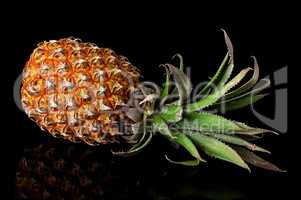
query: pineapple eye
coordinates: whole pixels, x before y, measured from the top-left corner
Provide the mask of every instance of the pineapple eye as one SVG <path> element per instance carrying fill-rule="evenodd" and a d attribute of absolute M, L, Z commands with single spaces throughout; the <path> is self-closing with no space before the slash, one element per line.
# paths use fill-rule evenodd
<path fill-rule="evenodd" d="M 57 123 L 62 124 L 66 123 L 67 119 L 67 117 L 65 113 L 63 112 L 58 112 L 56 115 Z"/>
<path fill-rule="evenodd" d="M 43 121 L 44 119 L 44 125 L 45 123 L 46 127 L 55 125 L 56 123 L 55 118 L 53 113 L 48 114 L 46 117 L 44 117 Z"/>
<path fill-rule="evenodd" d="M 37 112 L 41 113 L 42 114 L 46 114 L 44 113 L 48 112 L 47 99 L 46 95 L 45 95 L 41 97 L 38 102 L 38 107 Z"/>
<path fill-rule="evenodd" d="M 46 92 L 50 93 L 51 92 L 55 91 L 56 87 L 57 87 L 57 83 L 55 82 L 57 82 L 55 78 L 56 77 L 51 77 L 45 81 Z"/>
<path fill-rule="evenodd" d="M 76 85 L 81 87 L 82 86 L 88 86 L 89 82 L 90 78 L 91 79 L 89 75 L 85 73 L 79 72 L 81 73 L 77 73 L 73 76 L 75 76 L 74 78 Z"/>
<path fill-rule="evenodd" d="M 71 61 L 76 62 L 78 58 L 82 58 L 84 57 L 84 53 L 82 49 L 78 46 L 79 47 L 76 47 L 72 50 L 70 55 Z"/>
<path fill-rule="evenodd" d="M 38 80 L 34 80 L 30 82 L 28 87 L 28 91 L 30 95 L 36 96 L 40 95 L 43 89 L 43 85 L 44 83 L 43 79 L 36 79 Z"/>
<path fill-rule="evenodd" d="M 109 77 L 114 76 L 116 76 L 118 74 L 122 76 L 126 76 L 123 74 L 122 75 L 122 70 L 121 70 L 117 68 L 112 67 L 114 68 L 109 69 L 106 71 Z"/>
<path fill-rule="evenodd" d="M 94 68 L 93 71 L 93 79 L 96 81 L 103 81 L 104 79 L 104 71 L 99 68 Z"/>
<path fill-rule="evenodd" d="M 70 39 L 71 39 L 76 43 L 79 45 L 79 43 L 82 43 L 82 40 L 78 38 L 70 37 Z"/>
<path fill-rule="evenodd" d="M 65 74 L 69 71 L 70 67 L 70 66 L 65 63 L 60 63 L 57 68 L 57 73 L 61 74 L 61 75 Z"/>
<path fill-rule="evenodd" d="M 64 94 L 57 94 L 57 99 L 58 109 L 60 110 L 64 110 L 66 106 L 66 98 Z"/>
<path fill-rule="evenodd" d="M 59 106 L 57 96 L 55 95 L 50 95 L 48 98 L 48 100 L 49 106 L 51 110 L 57 110 Z"/>
<path fill-rule="evenodd" d="M 75 69 L 87 69 L 89 67 L 89 63 L 84 59 L 79 59 L 75 61 L 73 65 L 74 65 Z"/>
<path fill-rule="evenodd" d="M 30 110 L 28 113 L 29 118 L 34 121 L 39 121 L 40 117 L 39 113 L 36 112 L 36 110 Z"/>
<path fill-rule="evenodd" d="M 54 50 L 54 53 L 56 51 L 60 51 L 61 47 L 61 41 L 59 40 L 60 41 L 56 40 L 50 40 L 47 45 L 48 49 L 50 50 Z"/>
<path fill-rule="evenodd" d="M 103 99 L 99 99 L 95 101 L 94 104 L 96 108 L 100 111 L 107 111 L 111 110 L 111 106 L 110 108 L 109 106 L 105 104 Z"/>
<path fill-rule="evenodd" d="M 96 117 L 96 112 L 97 112 L 95 108 L 91 105 L 86 105 L 82 107 L 81 107 L 80 111 L 85 119 L 92 119 Z"/>
<path fill-rule="evenodd" d="M 44 107 L 40 107 L 35 110 L 40 114 L 46 114 L 48 110 Z"/>
<path fill-rule="evenodd" d="M 93 57 L 97 56 L 101 54 L 101 49 L 100 48 L 95 46 L 95 47 L 90 48 L 88 51 L 88 55 L 92 57 Z"/>
<path fill-rule="evenodd" d="M 111 55 L 109 56 L 105 59 L 105 61 L 106 63 L 111 64 L 115 64 L 116 58 L 115 56 Z"/>
<path fill-rule="evenodd" d="M 104 48 L 103 51 L 104 54 L 109 57 L 111 56 L 115 56 L 116 55 L 114 51 L 113 50 L 108 48 Z"/>
<path fill-rule="evenodd" d="M 22 105 L 26 113 L 28 112 L 28 106 L 33 106 L 35 102 L 34 100 L 28 92 L 29 91 L 27 91 L 22 88 L 21 93 L 21 94 L 23 97 L 21 103 L 22 101 Z"/>
<path fill-rule="evenodd" d="M 76 112 L 69 112 L 68 111 L 67 116 L 68 125 L 73 126 L 77 126 L 79 124 L 79 120 L 78 115 Z"/>
<path fill-rule="evenodd" d="M 71 126 L 66 126 L 64 130 L 64 132 L 65 132 L 67 136 L 66 135 L 66 139 L 71 141 L 72 142 L 76 143 L 80 142 L 80 139 L 76 137 L 75 137 L 73 128 L 69 127 Z M 71 151 L 67 151 L 68 155 L 70 152 Z"/>
<path fill-rule="evenodd" d="M 89 135 L 89 133 L 87 129 L 83 126 L 79 127 L 79 130 L 76 132 L 78 137 L 82 137 L 81 138 L 85 136 Z"/>
<path fill-rule="evenodd" d="M 81 45 L 82 47 L 88 55 L 89 56 L 90 49 L 97 48 L 99 48 L 95 45 L 97 44 L 91 43 L 84 43 Z"/>
<path fill-rule="evenodd" d="M 90 59 L 90 63 L 92 66 L 99 67 L 100 67 L 104 65 L 104 63 L 103 59 L 99 56 L 94 56 Z"/>
<path fill-rule="evenodd" d="M 72 38 L 68 38 L 64 41 L 65 43 L 65 47 L 68 49 L 74 49 L 78 47 L 79 47 L 79 46 L 78 42 L 74 41 L 76 40 Z"/>
<path fill-rule="evenodd" d="M 114 81 L 113 83 L 113 81 L 109 83 L 108 86 L 112 94 L 113 93 L 114 93 L 118 91 L 124 87 L 119 83 Z"/>
<path fill-rule="evenodd" d="M 79 77 L 81 82 L 86 81 L 90 80 L 89 79 L 89 77 L 87 75 L 83 74 L 79 74 Z"/>
<path fill-rule="evenodd" d="M 99 97 L 103 97 L 105 94 L 105 88 L 101 85 L 97 88 L 96 95 Z"/>
<path fill-rule="evenodd" d="M 53 135 L 53 137 L 63 138 L 64 136 L 64 135 L 61 129 L 64 129 L 62 127 L 56 126 L 52 128 L 52 130 L 51 128 L 49 132 Z"/>
<path fill-rule="evenodd" d="M 70 78 L 63 78 L 60 82 L 60 87 L 61 91 L 65 92 L 68 91 L 72 90 L 74 87 L 74 83 L 72 79 Z"/>
<path fill-rule="evenodd" d="M 50 40 L 49 43 L 50 47 L 51 45 L 55 46 L 59 43 L 58 42 L 57 40 Z"/>
<path fill-rule="evenodd" d="M 37 48 L 34 52 L 33 54 L 33 58 L 37 61 L 35 62 L 40 62 L 44 60 L 45 58 L 46 60 L 47 54 L 46 50 L 41 48 Z"/>
<path fill-rule="evenodd" d="M 120 61 L 123 62 L 129 62 L 128 58 L 124 56 L 120 55 L 119 58 Z"/>
<path fill-rule="evenodd" d="M 121 96 L 116 95 L 112 95 L 112 97 L 110 99 L 112 105 L 114 105 L 114 107 L 121 106 L 122 106 L 126 105 L 124 101 Z"/>
<path fill-rule="evenodd" d="M 59 60 L 64 60 L 66 58 L 65 55 L 65 50 L 62 48 L 58 48 L 56 49 L 55 49 L 51 56 L 54 58 L 58 59 Z"/>
<path fill-rule="evenodd" d="M 66 109 L 69 110 L 74 110 L 75 109 L 77 105 L 73 97 L 71 96 L 66 96 Z"/>
<path fill-rule="evenodd" d="M 92 97 L 88 89 L 84 88 L 81 88 L 77 91 L 76 96 L 80 103 L 82 104 L 89 103 L 92 99 Z"/>
<path fill-rule="evenodd" d="M 100 132 L 101 130 L 101 126 L 99 121 L 95 120 L 93 120 L 93 121 L 90 125 L 90 131 L 93 132 Z"/>
<path fill-rule="evenodd" d="M 40 73 L 43 75 L 47 75 L 51 69 L 51 68 L 48 64 L 44 63 L 43 62 L 40 66 Z"/>

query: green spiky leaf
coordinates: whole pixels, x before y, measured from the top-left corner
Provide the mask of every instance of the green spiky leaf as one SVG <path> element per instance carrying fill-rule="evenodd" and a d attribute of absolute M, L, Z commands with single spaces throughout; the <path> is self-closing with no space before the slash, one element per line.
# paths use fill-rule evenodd
<path fill-rule="evenodd" d="M 174 164 L 188 166 L 198 166 L 200 162 L 201 161 L 197 159 L 193 160 L 177 161 L 175 161 L 171 159 L 166 155 L 165 156 L 166 160 L 167 160 L 172 163 Z"/>
<path fill-rule="evenodd" d="M 234 66 L 234 51 L 232 43 L 227 33 L 224 29 L 220 29 L 223 31 L 224 35 L 225 43 L 227 47 L 230 58 L 230 64 L 233 64 Z"/>
<path fill-rule="evenodd" d="M 170 105 L 165 105 L 162 109 L 159 114 L 161 118 L 162 118 L 167 122 L 172 122 L 174 123 L 180 121 L 182 118 L 183 108 L 181 106 L 174 104 L 168 104 Z"/>
<path fill-rule="evenodd" d="M 175 139 L 175 136 L 173 136 L 167 124 L 164 120 L 163 118 L 162 118 L 158 115 L 154 115 L 152 118 L 153 130 L 154 130 L 160 133 L 164 136 L 168 138 L 169 139 Z"/>
<path fill-rule="evenodd" d="M 184 72 L 184 64 L 182 55 L 178 53 L 179 54 L 175 54 L 172 58 L 173 59 L 178 58 L 180 62 L 179 63 L 179 67 L 180 71 Z"/>
<path fill-rule="evenodd" d="M 239 83 L 240 83 L 240 82 L 246 75 L 251 69 L 252 68 L 246 68 L 242 70 L 241 70 L 234 78 L 227 83 L 225 85 L 222 90 L 223 92 L 221 93 L 225 94 L 231 89 Z"/>
<path fill-rule="evenodd" d="M 178 53 L 179 54 L 176 54 L 171 58 L 174 59 L 178 58 L 179 60 L 179 67 L 178 67 L 180 71 L 183 71 L 181 72 L 185 73 L 184 68 L 184 64 L 182 55 Z M 178 88 L 174 88 L 171 93 L 172 95 L 176 95 L 178 94 L 177 89 Z"/>
<path fill-rule="evenodd" d="M 200 161 L 205 162 L 206 162 L 200 155 L 196 147 L 192 141 L 184 134 L 179 132 L 173 132 L 173 134 L 175 137 L 176 138 L 169 140 L 175 143 L 180 145 L 186 149 L 190 154 L 192 156 L 196 159 L 192 160 L 178 161 L 171 160 L 166 154 L 166 159 L 170 162 L 174 164 L 178 164 L 188 166 L 195 166 L 199 165 Z"/>
<path fill-rule="evenodd" d="M 232 44 L 228 36 L 224 30 L 223 29 L 225 37 L 225 41 L 227 45 L 230 58 L 229 63 L 226 68 L 222 62 L 222 64 L 215 76 L 213 77 L 213 81 L 209 82 L 209 85 L 208 85 L 204 87 L 206 88 L 201 91 L 201 95 L 202 94 L 209 91 L 206 91 L 209 86 L 212 86 L 212 82 L 216 82 L 214 86 L 216 86 L 212 93 L 196 102 L 193 103 L 188 105 L 186 111 L 189 112 L 197 111 L 205 108 L 215 103 L 222 97 L 231 89 L 239 83 L 245 76 L 250 69 L 251 68 L 247 68 L 243 70 L 231 80 L 227 83 L 226 83 L 228 79 L 229 79 L 233 69 L 234 64 L 233 59 L 233 49 Z"/>
<path fill-rule="evenodd" d="M 232 147 L 235 148 L 237 152 L 241 157 L 242 159 L 251 164 L 257 167 L 258 167 L 269 170 L 274 171 L 281 172 L 285 172 L 285 170 L 282 170 L 275 165 L 261 158 L 254 153 L 246 149 L 238 147 Z"/>
<path fill-rule="evenodd" d="M 254 144 L 248 142 L 244 140 L 243 139 L 236 136 L 225 135 L 223 134 L 208 133 L 208 135 L 216 138 L 227 143 L 236 145 L 241 146 L 253 151 L 258 151 L 268 153 L 270 153 L 271 152 Z"/>
<path fill-rule="evenodd" d="M 186 113 L 183 120 L 177 123 L 176 127 L 181 130 L 193 130 L 201 132 L 223 133 L 228 134 L 232 134 L 253 135 L 268 132 L 272 132 L 269 130 L 251 127 L 244 124 L 240 122 L 229 120 L 221 116 L 205 112 L 194 112 L 192 113 Z"/>
<path fill-rule="evenodd" d="M 236 85 L 243 79 L 250 69 L 251 68 L 247 68 L 242 70 L 241 71 L 241 72 L 234 77 L 234 78 L 224 85 L 222 84 L 217 86 L 217 87 L 213 92 L 213 93 L 202 99 L 194 103 L 188 105 L 186 111 L 189 112 L 197 111 L 207 107 L 213 104 L 219 100 L 224 94 Z"/>
<path fill-rule="evenodd" d="M 182 71 L 170 64 L 166 64 L 166 65 L 168 68 L 173 77 L 178 91 L 179 99 L 180 104 L 183 104 L 189 97 L 191 93 L 192 88 L 190 80 Z"/>
<path fill-rule="evenodd" d="M 221 72 L 224 72 L 226 67 L 228 66 L 227 62 L 229 61 L 229 53 L 227 53 L 222 62 L 216 73 L 205 86 L 204 89 L 203 87 L 199 94 L 203 96 L 205 95 L 207 96 L 210 90 L 210 88 L 216 86 L 219 81 L 220 80 L 221 80 L 223 76 L 222 77 L 223 73 Z"/>
<path fill-rule="evenodd" d="M 185 129 L 191 129 L 200 131 L 204 132 L 208 132 L 223 133 L 230 132 L 234 133 L 234 131 L 237 131 L 243 129 L 235 123 L 222 117 L 218 115 L 213 114 L 204 112 L 192 112 L 194 113 L 189 113 L 185 114 L 185 116 L 184 120 L 178 123 L 178 127 Z"/>
<path fill-rule="evenodd" d="M 194 142 L 197 145 L 208 155 L 222 160 L 230 162 L 237 165 L 250 171 L 249 167 L 247 165 L 237 153 L 232 148 L 220 141 L 211 137 L 199 134 L 189 134 L 190 137 Z"/>
<path fill-rule="evenodd" d="M 234 97 L 236 97 L 241 94 L 247 91 L 253 87 L 257 82 L 259 77 L 259 67 L 257 61 L 257 59 L 253 56 L 252 58 L 254 63 L 253 72 L 253 74 L 251 78 L 246 83 L 235 90 L 232 91 L 225 95 L 226 100 L 227 99 L 230 99 Z"/>
<path fill-rule="evenodd" d="M 173 132 L 173 135 L 176 137 L 171 141 L 179 144 L 187 150 L 191 155 L 192 156 L 198 160 L 202 161 L 203 162 L 207 162 L 202 158 L 201 158 L 200 154 L 199 154 L 197 149 L 189 137 L 188 138 L 185 134 L 178 132 Z"/>
<path fill-rule="evenodd" d="M 227 47 L 228 52 L 227 53 L 218 70 L 211 80 L 205 87 L 201 92 L 201 94 L 205 94 L 209 91 L 205 91 L 207 90 L 211 87 L 222 88 L 226 82 L 227 82 L 231 75 L 233 70 L 234 65 L 234 61 L 233 46 L 231 41 L 225 30 L 221 29 L 223 31 L 224 35 L 225 43 Z"/>
<path fill-rule="evenodd" d="M 263 90 L 270 86 L 270 80 L 268 79 L 262 79 L 252 90 L 241 95 L 230 99 L 223 99 L 222 101 L 212 105 L 212 108 L 216 108 L 220 110 L 223 109 L 223 111 L 235 110 L 236 109 L 244 107 L 261 99 L 265 96 L 261 94 L 257 95 L 259 93 Z"/>
<path fill-rule="evenodd" d="M 249 105 L 251 105 L 262 99 L 269 94 L 260 94 L 258 95 L 254 95 L 256 96 L 250 95 L 246 96 L 240 99 L 227 102 L 225 102 L 225 104 L 217 108 L 216 106 L 216 108 L 220 110 L 227 111 L 231 111 L 243 108 Z"/>
<path fill-rule="evenodd" d="M 112 152 L 114 155 L 123 156 L 131 156 L 135 155 L 145 148 L 151 141 L 152 139 L 152 134 L 150 133 L 145 133 L 137 144 L 134 145 L 130 150 L 126 151 L 122 151 L 116 152 L 112 151 Z"/>
<path fill-rule="evenodd" d="M 163 88 L 161 94 L 161 99 L 162 99 L 168 96 L 169 92 L 170 82 L 170 74 L 169 70 L 165 67 L 166 71 L 166 76 L 165 81 L 163 85 Z M 164 66 L 163 64 L 162 66 Z"/>

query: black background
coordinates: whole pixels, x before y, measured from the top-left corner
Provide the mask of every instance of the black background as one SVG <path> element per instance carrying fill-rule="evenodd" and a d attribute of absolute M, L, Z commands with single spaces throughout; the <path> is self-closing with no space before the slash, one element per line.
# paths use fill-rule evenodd
<path fill-rule="evenodd" d="M 206 6 L 194 6 L 187 8 L 181 5 L 177 9 L 169 7 L 160 9 L 161 5 L 152 7 L 145 5 L 143 9 L 134 7 L 130 10 L 126 8 L 118 9 L 114 6 L 92 6 L 88 8 L 79 5 L 74 8 L 69 7 L 68 12 L 59 6 L 45 5 L 43 8 L 21 11 L 12 9 L 6 16 L 5 23 L 7 27 L 4 32 L 5 54 L 5 61 L 9 61 L 4 67 L 9 71 L 2 77 L 8 84 L 8 92 L 6 97 L 9 101 L 3 115 L 8 122 L 0 133 L 9 137 L 5 141 L 8 145 L 5 152 L 14 152 L 12 156 L 7 154 L 5 158 L 12 164 L 9 170 L 10 181 L 14 179 L 14 168 L 24 148 L 30 148 L 39 143 L 51 142 L 55 139 L 41 133 L 40 129 L 31 122 L 24 113 L 17 108 L 13 100 L 13 85 L 15 80 L 21 72 L 26 61 L 38 42 L 70 36 L 78 37 L 85 41 L 93 42 L 100 46 L 112 48 L 117 52 L 128 57 L 131 62 L 141 69 L 145 80 L 159 82 L 163 80 L 164 72 L 157 66 L 162 63 L 169 62 L 175 53 L 181 53 L 184 58 L 184 63 L 192 68 L 192 80 L 195 84 L 213 74 L 226 51 L 221 28 L 227 31 L 234 45 L 236 71 L 250 64 L 250 56 L 256 55 L 261 69 L 261 76 L 271 75 L 275 71 L 283 66 L 291 64 L 290 52 L 295 42 L 292 39 L 293 30 L 290 24 L 294 20 L 285 6 L 276 10 L 247 5 L 237 9 L 230 10 L 223 8 L 207 10 Z M 164 159 L 164 154 L 173 150 L 167 143 L 156 137 L 149 148 L 139 156 L 125 160 L 120 160 L 119 167 L 122 183 L 132 183 L 138 180 L 142 183 L 139 189 L 133 189 L 129 191 L 129 196 L 147 196 L 149 190 L 154 190 L 164 196 L 173 198 L 174 188 L 187 184 L 194 190 L 205 193 L 227 193 L 235 191 L 241 195 L 241 199 L 252 199 L 280 197 L 290 199 L 289 180 L 289 173 L 276 173 L 254 168 L 251 174 L 234 166 L 218 161 L 211 161 L 206 165 L 191 169 L 169 165 Z M 289 169 L 289 133 L 278 136 L 267 136 L 262 143 L 274 153 L 268 158 L 283 169 Z M 252 115 L 249 107 L 240 111 L 231 113 L 227 116 L 240 121 L 247 121 L 251 125 L 267 127 Z M 262 113 L 273 118 L 273 89 L 272 95 L 258 103 L 256 107 Z M 10 193 L 14 191 L 14 183 L 8 185 Z"/>

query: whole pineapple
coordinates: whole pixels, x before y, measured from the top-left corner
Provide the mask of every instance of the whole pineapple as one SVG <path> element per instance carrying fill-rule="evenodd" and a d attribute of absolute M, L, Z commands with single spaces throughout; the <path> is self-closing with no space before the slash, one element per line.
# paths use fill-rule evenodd
<path fill-rule="evenodd" d="M 206 162 L 199 149 L 209 156 L 230 162 L 246 169 L 250 170 L 246 162 L 269 170 L 282 171 L 277 167 L 254 154 L 253 151 L 270 152 L 249 142 L 258 139 L 261 134 L 272 131 L 264 129 L 251 127 L 243 123 L 226 119 L 209 111 L 228 111 L 244 107 L 263 98 L 266 94 L 258 94 L 270 84 L 269 80 L 263 78 L 256 86 L 259 76 L 259 68 L 255 58 L 253 68 L 245 68 L 232 78 L 231 77 L 234 65 L 234 57 L 232 43 L 224 30 L 225 41 L 228 51 L 215 75 L 201 89 L 197 94 L 195 101 L 191 101 L 192 93 L 192 85 L 185 72 L 182 57 L 177 55 L 180 60 L 180 67 L 178 68 L 170 64 L 163 65 L 166 70 L 166 80 L 161 88 L 152 88 L 139 81 L 139 71 L 124 57 L 117 55 L 111 49 L 100 48 L 93 44 L 81 42 L 77 39 L 69 38 L 40 43 L 32 54 L 24 69 L 21 93 L 22 104 L 27 115 L 42 128 L 56 137 L 61 137 L 75 142 L 82 141 L 90 145 L 103 144 L 120 144 L 122 151 L 112 152 L 119 155 L 131 155 L 137 153 L 150 143 L 152 136 L 156 133 L 188 151 L 193 159 L 182 161 L 175 161 L 166 156 L 167 160 L 175 164 L 188 165 L 197 165 L 201 162 Z M 254 74 L 246 83 L 240 86 L 238 85 L 252 69 Z M 175 84 L 170 84 L 172 78 Z"/>
<path fill-rule="evenodd" d="M 128 104 L 130 93 L 134 91 L 137 86 L 138 80 L 140 75 L 137 69 L 123 57 L 116 54 L 111 49 L 105 48 L 100 48 L 93 44 L 81 42 L 80 40 L 71 38 L 63 39 L 40 43 L 31 56 L 24 69 L 21 93 L 23 106 L 25 111 L 42 129 L 47 131 L 56 137 L 62 137 L 74 141 L 83 141 L 89 144 L 110 143 L 114 142 L 117 138 L 119 132 L 118 128 L 121 121 L 125 123 L 131 123 L 131 119 L 126 116 L 124 110 L 119 108 Z"/>

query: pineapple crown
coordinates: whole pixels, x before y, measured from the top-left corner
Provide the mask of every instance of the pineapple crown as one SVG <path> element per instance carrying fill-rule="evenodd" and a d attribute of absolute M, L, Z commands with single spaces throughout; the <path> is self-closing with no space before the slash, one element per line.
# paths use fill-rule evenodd
<path fill-rule="evenodd" d="M 160 66 L 165 67 L 166 73 L 166 79 L 162 86 L 159 90 L 152 90 L 147 87 L 140 87 L 145 99 L 140 101 L 139 105 L 143 105 L 143 113 L 138 116 L 138 110 L 134 109 L 128 110 L 127 114 L 137 121 L 133 126 L 135 130 L 135 135 L 131 137 L 138 139 L 128 151 L 114 152 L 112 154 L 123 156 L 133 155 L 139 152 L 150 143 L 155 132 L 164 137 L 172 143 L 182 147 L 191 155 L 191 159 L 182 161 L 175 161 L 166 155 L 166 159 L 172 163 L 188 166 L 195 166 L 207 161 L 201 155 L 199 150 L 211 157 L 217 158 L 234 164 L 251 171 L 247 163 L 269 170 L 276 171 L 283 171 L 271 163 L 254 154 L 255 151 L 269 153 L 269 151 L 250 142 L 261 138 L 264 133 L 276 133 L 270 130 L 260 128 L 252 127 L 240 122 L 227 119 L 217 114 L 213 114 L 210 110 L 225 111 L 229 111 L 242 108 L 258 101 L 268 94 L 260 93 L 270 85 L 270 80 L 266 79 L 259 80 L 259 67 L 256 58 L 252 57 L 254 63 L 252 68 L 249 67 L 241 70 L 237 75 L 231 78 L 234 65 L 234 57 L 232 44 L 226 32 L 223 30 L 225 41 L 228 50 L 220 66 L 215 74 L 206 85 L 203 86 L 197 96 L 199 97 L 197 101 L 193 102 L 188 101 L 191 96 L 192 89 L 192 85 L 190 80 L 185 73 L 185 69 L 182 56 L 178 53 L 173 57 L 179 59 L 180 63 L 178 68 L 173 65 L 168 63 Z M 238 85 L 246 76 L 251 70 L 253 73 L 250 79 L 242 85 Z"/>

